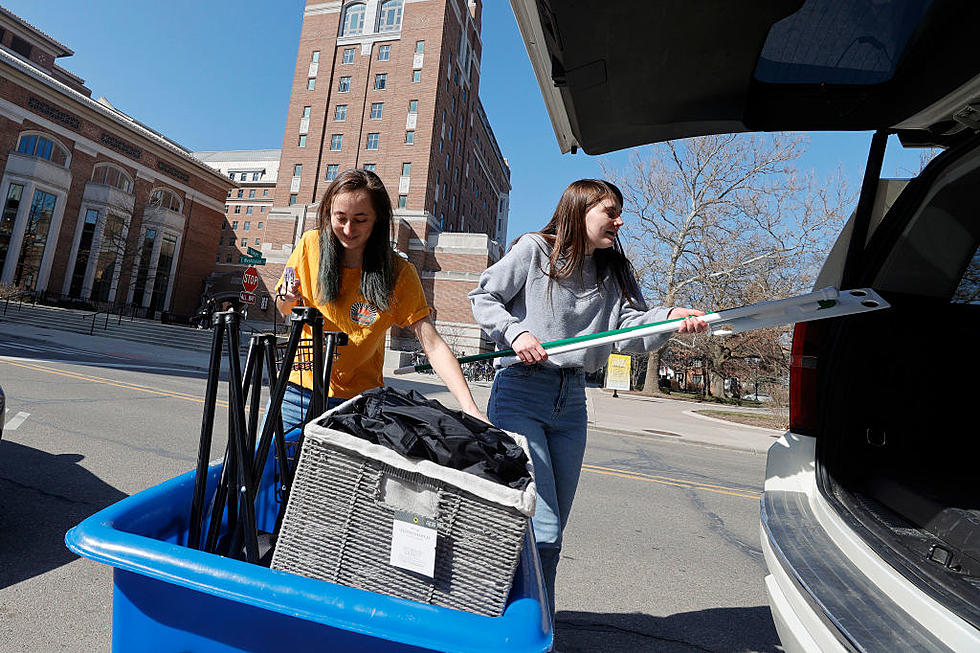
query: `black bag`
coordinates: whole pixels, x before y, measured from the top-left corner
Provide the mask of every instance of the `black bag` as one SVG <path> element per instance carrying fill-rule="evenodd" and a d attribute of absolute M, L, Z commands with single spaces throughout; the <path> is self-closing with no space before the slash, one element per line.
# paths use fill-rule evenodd
<path fill-rule="evenodd" d="M 531 480 L 527 468 L 527 457 L 521 447 L 504 431 L 458 410 L 451 410 L 437 401 L 428 399 L 414 390 L 404 393 L 389 387 L 380 387 L 365 392 L 348 404 L 335 410 L 318 422 L 321 426 L 341 431 L 393 450 L 407 457 L 430 460 L 440 465 L 467 472 L 522 491 Z"/>

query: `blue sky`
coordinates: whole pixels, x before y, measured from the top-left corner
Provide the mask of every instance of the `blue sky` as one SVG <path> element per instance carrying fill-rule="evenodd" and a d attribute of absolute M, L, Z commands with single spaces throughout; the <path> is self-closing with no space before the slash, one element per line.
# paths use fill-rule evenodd
<path fill-rule="evenodd" d="M 239 0 L 235 2 L 188 0 L 145 1 L 135 0 L 4 0 L 4 6 L 77 52 L 58 63 L 84 79 L 96 98 L 103 95 L 121 110 L 192 150 L 280 148 L 305 0 Z M 616 168 L 624 167 L 629 151 L 603 156 L 561 155 L 510 6 L 506 0 L 484 0 L 482 79 L 480 94 L 500 147 L 511 166 L 512 184 L 509 238 L 541 227 L 547 221 L 564 187 L 575 178 L 600 176 L 599 159 Z M 824 178 L 840 167 L 854 189 L 860 184 L 871 134 L 810 134 L 810 148 L 799 166 Z M 890 143 L 882 175 L 899 177 L 918 167 L 918 152 L 901 152 L 897 143 Z"/>

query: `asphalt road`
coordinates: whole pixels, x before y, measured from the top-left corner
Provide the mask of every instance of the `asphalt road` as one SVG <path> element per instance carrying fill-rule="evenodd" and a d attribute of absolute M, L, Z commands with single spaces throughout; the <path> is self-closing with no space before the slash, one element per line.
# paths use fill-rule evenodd
<path fill-rule="evenodd" d="M 63 546 L 64 532 L 89 515 L 118 500 L 194 467 L 205 383 L 203 373 L 174 367 L 149 367 L 121 355 L 85 352 L 32 339 L 0 342 L 0 381 L 7 395 L 7 421 L 0 452 L 0 651 L 94 651 L 110 649 L 111 573 L 105 566 L 76 557 Z M 558 583 L 557 645 L 564 651 L 776 651 L 778 642 L 765 599 L 758 527 L 758 498 L 763 478 L 764 455 L 674 441 L 592 432 L 577 502 L 568 529 Z M 223 450 L 221 421 L 216 426 L 215 452 Z"/>

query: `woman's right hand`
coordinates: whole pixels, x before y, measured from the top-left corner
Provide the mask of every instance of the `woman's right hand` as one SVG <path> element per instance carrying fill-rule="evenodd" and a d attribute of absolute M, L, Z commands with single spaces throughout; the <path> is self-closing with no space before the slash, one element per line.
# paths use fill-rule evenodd
<path fill-rule="evenodd" d="M 276 297 L 276 304 L 280 311 L 284 316 L 288 314 L 294 306 L 301 302 L 302 298 L 302 294 L 299 280 L 298 279 L 288 283 L 284 283 L 279 294 Z"/>
<path fill-rule="evenodd" d="M 523 363 L 530 365 L 547 360 L 548 355 L 538 339 L 531 332 L 525 331 L 515 338 L 511 345 L 517 356 Z"/>

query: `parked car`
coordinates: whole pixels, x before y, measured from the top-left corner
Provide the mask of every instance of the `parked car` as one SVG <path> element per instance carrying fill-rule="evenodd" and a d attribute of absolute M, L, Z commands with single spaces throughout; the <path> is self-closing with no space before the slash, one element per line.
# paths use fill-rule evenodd
<path fill-rule="evenodd" d="M 790 430 L 770 449 L 761 508 L 762 545 L 768 573 L 764 580 L 777 630 L 786 651 L 980 651 L 980 441 L 972 408 L 973 372 L 980 363 L 980 254 L 980 60 L 973 54 L 980 3 L 964 0 L 800 0 L 793 2 L 740 3 L 724 1 L 592 3 L 570 0 L 511 0 L 562 150 L 597 154 L 656 141 L 727 132 L 757 131 L 874 130 L 866 174 L 856 211 L 839 238 L 815 286 L 871 287 L 891 304 L 890 310 L 796 325 L 792 348 Z M 906 185 L 879 182 L 887 135 L 896 133 L 905 145 L 936 146 L 945 150 Z M 931 378 L 952 391 L 932 392 Z"/>

